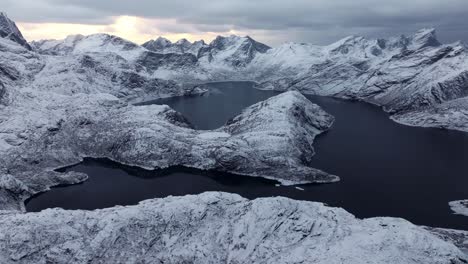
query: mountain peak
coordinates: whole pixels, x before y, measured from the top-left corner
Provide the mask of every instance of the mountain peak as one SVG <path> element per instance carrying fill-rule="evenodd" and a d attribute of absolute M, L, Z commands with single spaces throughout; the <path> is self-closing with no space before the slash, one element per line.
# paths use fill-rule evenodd
<path fill-rule="evenodd" d="M 8 39 L 17 43 L 21 45 L 31 51 L 31 47 L 25 39 L 20 31 L 17 27 L 15 23 L 15 22 L 8 18 L 7 14 L 4 12 L 0 12 L 0 37 Z"/>

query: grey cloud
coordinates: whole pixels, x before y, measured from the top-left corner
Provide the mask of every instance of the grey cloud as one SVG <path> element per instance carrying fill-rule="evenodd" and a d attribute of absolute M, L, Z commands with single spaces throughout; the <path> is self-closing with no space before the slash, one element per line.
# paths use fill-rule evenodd
<path fill-rule="evenodd" d="M 191 33 L 208 31 L 215 32 L 224 32 L 231 28 L 246 31 L 268 31 L 279 37 L 271 42 L 282 42 L 290 39 L 318 43 L 326 43 L 351 34 L 360 34 L 372 37 L 378 37 L 389 34 L 408 33 L 422 27 L 437 27 L 444 41 L 453 41 L 457 39 L 468 40 L 465 18 L 468 14 L 468 0 L 394 0 L 390 1 L 364 0 L 351 1 L 347 0 L 235 0 L 170 0 L 98 0 L 0 0 L 7 2 L 2 6 L 17 20 L 33 22 L 71 22 L 95 24 L 107 24 L 113 16 L 131 15 L 149 18 L 174 19 L 178 24 L 161 25 L 162 31 L 178 33 L 183 32 Z M 27 9 L 32 5 L 32 10 Z"/>

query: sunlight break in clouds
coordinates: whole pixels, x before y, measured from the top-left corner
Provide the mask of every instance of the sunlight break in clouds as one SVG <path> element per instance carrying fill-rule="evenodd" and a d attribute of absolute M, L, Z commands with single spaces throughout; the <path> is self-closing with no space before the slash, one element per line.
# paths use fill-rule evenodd
<path fill-rule="evenodd" d="M 158 28 L 171 27 L 177 22 L 170 19 L 148 19 L 132 16 L 118 16 L 113 19 L 113 23 L 108 25 L 77 24 L 59 23 L 25 23 L 19 22 L 18 25 L 25 38 L 30 41 L 44 39 L 62 39 L 71 34 L 81 34 L 86 35 L 98 33 L 106 33 L 118 36 L 132 41 L 141 44 L 151 39 L 155 39 L 159 36 L 165 37 L 172 41 L 176 41 L 182 38 L 186 38 L 190 41 L 194 41 L 202 39 L 208 42 L 215 38 L 218 35 L 225 35 L 234 34 L 243 35 L 243 32 L 231 30 L 223 32 L 202 32 L 204 33 L 195 32 L 191 33 L 190 25 L 185 26 L 187 32 L 174 33 L 162 31 Z"/>

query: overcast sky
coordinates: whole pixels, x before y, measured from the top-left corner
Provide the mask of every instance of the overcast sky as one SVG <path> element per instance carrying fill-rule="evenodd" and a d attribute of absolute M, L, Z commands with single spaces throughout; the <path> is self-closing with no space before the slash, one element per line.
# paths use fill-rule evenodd
<path fill-rule="evenodd" d="M 287 41 L 308 42 L 319 44 L 327 44 L 349 35 L 362 35 L 368 37 L 384 37 L 392 35 L 409 34 L 418 29 L 426 27 L 436 27 L 439 38 L 444 42 L 450 42 L 458 40 L 468 41 L 468 0 L 297 0 L 120 0 L 0 0 L 1 7 L 11 18 L 17 22 L 28 40 L 47 38 L 62 38 L 70 34 L 88 34 L 104 32 L 121 36 L 139 43 L 161 35 L 173 40 L 183 37 L 193 40 L 202 38 L 209 41 L 217 35 L 235 34 L 248 35 L 273 46 Z"/>

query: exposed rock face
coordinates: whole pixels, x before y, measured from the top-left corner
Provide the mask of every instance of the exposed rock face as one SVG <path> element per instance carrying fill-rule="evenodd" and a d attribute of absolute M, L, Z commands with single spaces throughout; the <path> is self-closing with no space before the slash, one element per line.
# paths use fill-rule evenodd
<path fill-rule="evenodd" d="M 455 201 L 450 202 L 449 204 L 452 210 L 453 211 L 457 214 L 468 216 L 468 198 L 467 200 L 463 200 Z"/>
<path fill-rule="evenodd" d="M 27 41 L 26 41 L 14 22 L 8 18 L 8 17 L 5 13 L 1 12 L 0 13 L 0 37 L 8 39 L 13 41 L 21 45 L 26 48 L 26 49 L 31 50 L 31 48 Z"/>
<path fill-rule="evenodd" d="M 376 218 L 360 220 L 341 209 L 327 207 L 319 203 L 296 201 L 284 198 L 267 198 L 250 201 L 237 195 L 222 193 L 206 193 L 196 196 L 172 197 L 144 201 L 135 206 L 121 207 L 92 211 L 67 211 L 59 209 L 51 209 L 36 213 L 6 213 L 0 216 L 0 262 L 5 263 L 128 263 L 328 263 L 422 263 L 447 264 L 465 263 L 468 257 L 451 243 L 444 241 L 433 234 L 402 219 L 390 218 Z"/>
<path fill-rule="evenodd" d="M 178 113 L 166 106 L 153 105 L 147 106 L 130 106 L 122 103 L 116 98 L 104 94 L 48 97 L 29 102 L 23 107 L 9 107 L 1 115 L 4 119 L 2 126 L 5 147 L 0 150 L 0 172 L 13 177 L 27 187 L 39 185 L 26 192 L 22 189 L 9 190 L 11 195 L 17 194 L 17 200 L 21 201 L 33 194 L 54 185 L 72 181 L 71 176 L 79 176 L 75 181 L 80 181 L 86 179 L 80 174 L 57 177 L 51 171 L 56 168 L 80 162 L 85 157 L 108 158 L 121 163 L 150 169 L 165 168 L 178 165 L 200 169 L 224 171 L 236 174 L 264 177 L 277 180 L 285 184 L 295 184 L 315 182 L 335 182 L 339 178 L 310 167 L 310 159 L 315 154 L 312 146 L 315 136 L 327 130 L 333 122 L 333 118 L 298 92 L 287 92 L 247 108 L 242 114 L 234 118 L 224 127 L 211 131 L 197 131 L 190 128 L 190 124 Z M 38 181 L 40 172 L 51 173 L 51 179 Z"/>

